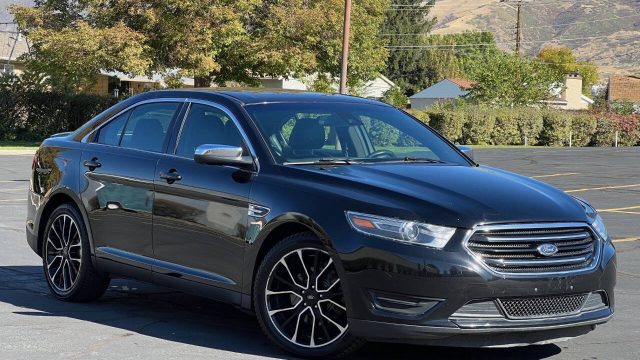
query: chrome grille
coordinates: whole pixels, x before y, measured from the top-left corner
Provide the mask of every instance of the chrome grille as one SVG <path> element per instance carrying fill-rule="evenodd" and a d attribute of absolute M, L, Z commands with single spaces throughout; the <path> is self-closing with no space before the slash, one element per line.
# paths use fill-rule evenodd
<path fill-rule="evenodd" d="M 479 227 L 471 236 L 466 243 L 467 249 L 481 260 L 488 267 L 498 273 L 505 274 L 549 273 L 579 271 L 594 266 L 599 252 L 597 239 L 586 224 L 547 224 L 531 225 L 524 224 L 520 225 L 500 225 Z M 557 248 L 557 252 L 551 255 L 542 255 L 538 248 L 541 244 L 552 244 Z"/>
<path fill-rule="evenodd" d="M 565 316 L 578 314 L 586 301 L 588 294 L 573 295 L 549 297 L 527 298 L 505 299 L 498 299 L 507 317 L 511 319 L 526 319 Z"/>

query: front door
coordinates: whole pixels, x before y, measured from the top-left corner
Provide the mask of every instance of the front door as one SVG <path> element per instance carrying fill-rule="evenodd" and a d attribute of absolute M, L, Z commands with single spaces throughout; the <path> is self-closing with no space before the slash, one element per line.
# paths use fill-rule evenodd
<path fill-rule="evenodd" d="M 109 266 L 112 262 L 129 265 L 150 272 L 153 257 L 152 240 L 152 224 L 153 182 L 156 166 L 164 151 L 171 122 L 182 103 L 177 102 L 143 104 L 117 116 L 100 129 L 83 151 L 81 162 L 84 170 L 82 199 L 86 208 L 93 237 L 95 253 L 99 260 Z"/>
<path fill-rule="evenodd" d="M 248 218 L 248 202 L 253 174 L 230 166 L 209 165 L 196 163 L 193 158 L 195 149 L 201 144 L 219 144 L 246 147 L 231 114 L 222 107 L 197 103 L 191 103 L 175 147 L 159 161 L 154 179 L 156 192 L 153 208 L 154 219 L 153 234 L 156 263 L 154 269 L 166 282 L 168 277 L 177 277 L 208 285 L 212 285 L 230 290 L 240 291 L 242 275 L 244 249 Z"/>

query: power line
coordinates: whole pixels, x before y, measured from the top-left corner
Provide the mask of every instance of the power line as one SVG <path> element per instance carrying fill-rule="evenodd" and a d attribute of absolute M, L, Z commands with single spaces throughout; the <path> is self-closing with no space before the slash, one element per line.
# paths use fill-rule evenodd
<path fill-rule="evenodd" d="M 511 41 L 488 43 L 464 44 L 443 44 L 421 45 L 406 45 L 390 46 L 386 46 L 386 48 L 391 49 L 406 49 L 433 48 L 444 48 L 467 47 L 479 47 L 483 46 L 506 45 L 510 45 L 517 42 L 513 40 Z M 618 34 L 612 34 L 608 35 L 596 36 L 573 38 L 559 38 L 543 40 L 535 40 L 521 41 L 521 43 L 541 43 L 559 41 L 573 41 L 595 39 L 603 38 L 607 38 L 615 36 L 637 36 L 637 34 L 628 34 L 624 35 Z"/>

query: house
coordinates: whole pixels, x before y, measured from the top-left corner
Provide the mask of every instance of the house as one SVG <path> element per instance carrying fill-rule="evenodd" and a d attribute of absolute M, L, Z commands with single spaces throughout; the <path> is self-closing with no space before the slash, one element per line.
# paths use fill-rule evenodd
<path fill-rule="evenodd" d="M 587 110 L 594 102 L 592 99 L 582 94 L 582 77 L 577 74 L 570 74 L 565 78 L 565 82 L 562 88 L 551 90 L 553 96 L 546 100 L 540 101 L 550 107 L 565 110 Z"/>
<path fill-rule="evenodd" d="M 309 90 L 311 84 L 315 79 L 317 75 L 309 75 L 309 76 L 298 78 L 270 77 L 262 77 L 257 80 L 260 82 L 260 87 L 268 89 L 298 90 L 305 91 Z M 384 95 L 385 92 L 395 86 L 395 83 L 383 75 L 381 75 L 376 78 L 367 82 L 356 90 L 356 92 L 359 96 L 372 99 L 381 99 Z M 338 92 L 338 85 L 336 80 L 332 86 L 334 92 Z"/>
<path fill-rule="evenodd" d="M 20 75 L 24 70 L 24 63 L 17 58 L 29 51 L 29 45 L 26 38 L 18 32 L 16 24 L 0 23 L 0 73 L 10 73 Z"/>
<path fill-rule="evenodd" d="M 442 101 L 452 101 L 456 99 L 467 95 L 473 84 L 471 81 L 464 79 L 445 79 L 409 97 L 410 105 L 412 109 L 421 110 Z"/>
<path fill-rule="evenodd" d="M 376 78 L 372 80 L 367 82 L 360 88 L 359 95 L 366 98 L 379 100 L 383 98 L 385 93 L 392 88 L 396 86 L 395 83 L 382 74 Z"/>
<path fill-rule="evenodd" d="M 308 90 L 307 84 L 302 80 L 294 78 L 274 77 L 262 77 L 258 79 L 262 88 L 273 89 L 296 90 Z"/>
<path fill-rule="evenodd" d="M 608 103 L 624 101 L 633 103 L 640 106 L 640 76 L 610 76 L 606 97 Z"/>

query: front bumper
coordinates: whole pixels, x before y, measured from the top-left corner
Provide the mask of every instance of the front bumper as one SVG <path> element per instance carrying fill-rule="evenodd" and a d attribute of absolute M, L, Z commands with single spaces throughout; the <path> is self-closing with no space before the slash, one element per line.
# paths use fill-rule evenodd
<path fill-rule="evenodd" d="M 443 251 L 395 243 L 386 240 L 363 236 L 358 239 L 362 246 L 347 253 L 339 253 L 344 273 L 345 300 L 349 309 L 349 325 L 354 335 L 377 341 L 404 342 L 439 345 L 481 347 L 512 346 L 553 342 L 585 334 L 611 318 L 614 312 L 614 289 L 616 278 L 616 265 L 615 250 L 610 241 L 602 245 L 602 255 L 596 268 L 587 273 L 522 277 L 498 276 L 482 266 L 460 246 L 453 246 Z M 495 301 L 499 299 L 540 298 L 578 294 L 588 294 L 595 291 L 605 294 L 606 307 L 563 316 L 525 319 L 497 318 L 458 318 L 453 315 L 466 304 L 477 301 Z M 397 294 L 396 300 L 425 304 L 423 312 L 404 312 L 378 306 L 376 294 Z"/>

